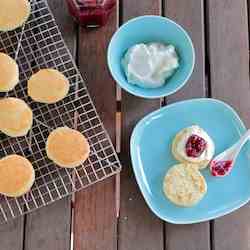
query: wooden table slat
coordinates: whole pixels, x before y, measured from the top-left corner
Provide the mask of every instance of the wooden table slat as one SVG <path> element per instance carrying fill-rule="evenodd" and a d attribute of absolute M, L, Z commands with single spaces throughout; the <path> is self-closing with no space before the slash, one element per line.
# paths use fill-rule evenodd
<path fill-rule="evenodd" d="M 133 96 L 122 90 L 121 110 L 122 128 L 122 134 L 121 155 L 123 167 L 123 171 L 121 175 L 121 206 L 119 224 L 119 235 L 118 248 L 121 250 L 142 250 L 163 249 L 164 244 L 163 239 L 163 222 L 153 214 L 145 203 L 139 190 L 132 173 L 129 152 L 129 141 L 132 130 L 136 123 L 140 119 L 148 113 L 159 108 L 160 106 L 160 100 L 147 100 Z M 122 3 L 122 14 L 121 19 L 123 23 L 130 19 L 139 15 L 152 14 L 158 15 L 161 14 L 161 6 L 160 1 L 150 0 L 139 1 L 129 0 L 124 0 Z"/>
<path fill-rule="evenodd" d="M 25 241 L 24 250 L 32 250 L 36 249 L 43 250 L 70 250 L 71 224 L 71 196 L 70 196 L 52 204 L 31 213 L 26 216 Z M 53 13 L 68 47 L 75 58 L 76 51 L 76 27 L 72 19 L 69 15 L 67 9 L 65 1 L 57 0 L 50 0 L 48 2 L 51 9 Z"/>
<path fill-rule="evenodd" d="M 206 97 L 205 68 L 205 52 L 204 45 L 205 47 L 204 36 L 204 9 L 203 0 L 192 0 L 188 1 L 176 0 L 165 0 L 165 11 L 164 15 L 172 19 L 183 26 L 188 32 L 192 39 L 196 54 L 196 59 L 194 71 L 190 79 L 184 88 L 177 92 L 177 93 L 166 98 L 168 103 L 174 102 L 197 97 Z M 168 250 L 182 249 L 193 250 L 210 250 L 210 238 L 209 221 L 204 223 L 189 225 L 173 225 L 166 222 L 166 246 Z"/>
<path fill-rule="evenodd" d="M 86 189 L 76 193 L 75 198 L 74 221 L 74 249 L 79 250 L 85 250 L 104 249 L 115 250 L 117 245 L 117 229 L 115 176 L 100 183 L 98 183 Z M 107 24 L 103 27 L 95 29 L 90 29 L 80 28 L 79 33 L 79 47 L 78 49 L 79 67 L 82 73 L 87 79 L 87 86 L 99 114 L 114 144 L 115 143 L 116 99 L 116 91 L 115 84 L 108 71 L 106 60 L 106 52 L 109 41 L 116 28 L 117 21 L 116 16 L 116 11 L 114 10 Z"/>
<path fill-rule="evenodd" d="M 8 250 L 23 250 L 23 245 L 24 225 L 24 217 L 20 217 L 16 219 L 12 221 L 11 221 L 7 224 L 1 224 L 0 227 L 0 239 L 1 249 Z"/>
<path fill-rule="evenodd" d="M 52 204 L 45 207 L 41 208 L 27 216 L 25 232 L 25 243 L 24 241 L 25 250 L 33 250 L 37 249 L 42 250 L 70 250 L 70 244 L 71 210 L 70 197 L 67 197 Z"/>
<path fill-rule="evenodd" d="M 233 0 L 209 0 L 208 2 L 209 44 L 210 76 L 212 97 L 223 100 L 234 107 L 241 116 L 247 127 L 250 127 L 250 98 L 249 75 L 249 43 L 248 30 L 247 7 L 247 0 L 241 0 L 235 1 Z M 245 250 L 250 249 L 249 238 L 250 226 L 250 222 L 249 204 L 231 214 L 215 220 L 214 222 L 213 243 L 215 250 L 231 250 L 240 249 Z"/>
<path fill-rule="evenodd" d="M 207 87 L 205 81 L 205 45 L 204 22 L 204 7 L 203 0 L 191 0 L 187 1 L 177 0 L 165 0 L 165 11 L 164 15 L 172 19 L 183 26 L 190 36 L 192 40 L 194 46 L 195 52 L 195 63 L 194 70 L 189 80 L 184 87 L 174 94 L 167 97 L 167 102 L 170 103 L 187 99 L 206 96 L 206 91 Z"/>

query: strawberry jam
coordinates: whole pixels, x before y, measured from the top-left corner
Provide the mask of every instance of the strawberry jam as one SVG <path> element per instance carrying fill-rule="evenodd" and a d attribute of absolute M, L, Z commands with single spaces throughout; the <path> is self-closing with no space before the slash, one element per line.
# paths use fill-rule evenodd
<path fill-rule="evenodd" d="M 66 0 L 69 10 L 70 14 L 74 17 L 75 20 L 82 25 L 88 27 L 96 27 L 104 25 L 107 21 L 109 15 L 116 4 L 116 0 Z"/>
<path fill-rule="evenodd" d="M 207 144 L 205 140 L 201 137 L 197 135 L 191 135 L 188 139 L 187 143 L 186 144 L 186 153 L 188 157 L 194 157 L 194 158 L 198 157 L 203 153 L 206 148 Z"/>
<path fill-rule="evenodd" d="M 210 166 L 211 174 L 214 176 L 224 176 L 231 170 L 232 166 L 232 161 L 230 160 L 226 160 L 228 161 L 212 161 Z"/>

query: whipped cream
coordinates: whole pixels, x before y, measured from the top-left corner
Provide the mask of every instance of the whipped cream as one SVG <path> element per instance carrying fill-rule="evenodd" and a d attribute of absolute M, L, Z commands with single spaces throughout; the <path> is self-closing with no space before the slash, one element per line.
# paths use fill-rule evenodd
<path fill-rule="evenodd" d="M 186 128 L 183 132 L 181 136 L 181 138 L 179 142 L 176 146 L 176 150 L 181 157 L 186 160 L 190 162 L 198 163 L 202 161 L 206 160 L 210 161 L 212 158 L 214 154 L 215 148 L 214 144 L 211 138 L 210 137 L 203 129 L 196 125 L 193 125 L 193 126 Z M 197 135 L 205 140 L 207 144 L 205 149 L 200 156 L 193 158 L 195 157 L 191 157 L 187 156 L 186 151 L 186 145 L 189 138 L 189 137 L 193 135 Z"/>
<path fill-rule="evenodd" d="M 179 67 L 179 59 L 177 54 L 173 45 L 166 45 L 162 43 L 156 42 L 145 44 L 143 43 L 137 44 L 128 49 L 124 56 L 122 60 L 122 64 L 129 83 L 138 85 L 139 86 L 147 88 L 156 88 L 161 86 L 165 84 L 167 79 L 174 74 L 175 70 Z"/>

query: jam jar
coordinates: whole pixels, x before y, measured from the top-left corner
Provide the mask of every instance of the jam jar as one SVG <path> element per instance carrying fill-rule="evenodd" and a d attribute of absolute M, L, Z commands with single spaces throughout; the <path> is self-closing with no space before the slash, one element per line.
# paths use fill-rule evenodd
<path fill-rule="evenodd" d="M 84 26 L 89 27 L 96 27 L 104 25 L 107 21 L 109 15 L 113 8 L 116 4 L 116 0 L 66 0 L 69 10 L 70 13 L 78 23 Z"/>

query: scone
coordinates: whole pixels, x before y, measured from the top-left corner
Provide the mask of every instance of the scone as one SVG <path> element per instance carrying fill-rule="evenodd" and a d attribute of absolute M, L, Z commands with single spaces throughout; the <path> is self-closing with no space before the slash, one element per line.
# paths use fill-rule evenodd
<path fill-rule="evenodd" d="M 55 103 L 65 98 L 69 91 L 69 87 L 70 87 L 68 79 L 61 73 L 58 71 L 54 69 L 43 69 L 32 75 L 28 82 L 28 94 L 33 100 L 37 102 L 50 104 Z"/>
<path fill-rule="evenodd" d="M 163 190 L 167 198 L 176 205 L 186 207 L 190 207 L 196 205 L 203 197 L 206 193 L 207 189 L 207 185 L 204 178 L 196 167 L 190 164 L 179 164 L 175 165 L 169 169 L 164 179 L 163 186 Z"/>
<path fill-rule="evenodd" d="M 69 168 L 73 168 L 78 166 L 82 164 L 88 157 L 90 153 L 90 147 L 88 142 L 86 138 L 79 131 L 65 127 L 60 127 L 51 132 L 47 140 L 46 146 L 46 150 L 48 158 L 52 160 L 56 164 L 61 167 Z"/>
<path fill-rule="evenodd" d="M 10 98 L 6 98 L 0 99 L 0 131 L 7 135 L 11 137 L 14 137 L 25 136 L 31 128 L 32 127 L 33 119 L 33 115 L 32 111 L 28 105 L 22 100 L 17 98 L 9 97 Z"/>
<path fill-rule="evenodd" d="M 11 57 L 4 53 L 0 53 L 0 92 L 7 92 L 11 90 L 16 86 L 19 81 L 19 71 L 18 66 L 14 59 L 11 58 Z M 1 13 L 0 15 L 0 20 L 1 18 Z"/>
<path fill-rule="evenodd" d="M 13 154 L 5 157 L 0 160 L 0 193 L 7 196 L 12 197 L 17 197 L 21 196 L 26 193 L 30 190 L 34 182 L 35 178 L 35 172 L 32 165 L 29 160 L 21 156 Z"/>
<path fill-rule="evenodd" d="M 21 26 L 25 23 L 29 16 L 31 11 L 31 7 L 29 1 L 27 0 L 1 0 L 0 3 L 0 31 L 8 31 L 13 30 Z"/>
<path fill-rule="evenodd" d="M 196 125 L 192 126 L 184 129 L 179 132 L 175 137 L 172 144 L 172 153 L 177 160 L 183 163 L 188 163 L 195 164 L 200 170 L 206 167 L 212 159 L 214 154 L 215 148 L 213 141 L 210 137 L 203 129 Z"/>

